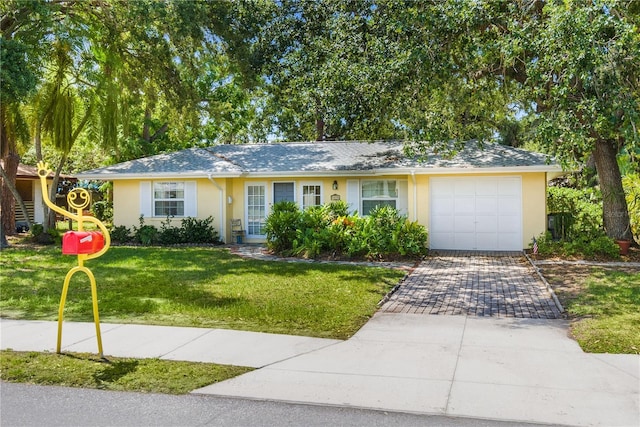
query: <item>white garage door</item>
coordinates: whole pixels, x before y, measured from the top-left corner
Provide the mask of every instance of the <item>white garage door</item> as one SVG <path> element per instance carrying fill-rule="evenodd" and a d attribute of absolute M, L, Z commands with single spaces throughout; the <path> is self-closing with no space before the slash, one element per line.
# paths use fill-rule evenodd
<path fill-rule="evenodd" d="M 522 250 L 522 185 L 520 177 L 475 177 L 471 178 L 430 178 L 430 226 L 429 231 L 430 249 L 475 250 Z"/>

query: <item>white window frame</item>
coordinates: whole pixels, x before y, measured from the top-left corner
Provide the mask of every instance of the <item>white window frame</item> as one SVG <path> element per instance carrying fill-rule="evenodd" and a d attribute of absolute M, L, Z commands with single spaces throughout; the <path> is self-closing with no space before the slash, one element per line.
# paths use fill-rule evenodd
<path fill-rule="evenodd" d="M 155 194 L 154 190 L 156 182 L 151 181 L 140 181 L 139 186 L 140 196 L 139 200 L 140 204 L 140 214 L 147 218 L 156 218 L 163 217 L 155 215 Z M 180 182 L 184 183 L 184 189 L 183 198 L 184 204 L 183 215 L 180 217 L 197 217 L 197 185 L 195 181 L 184 181 L 158 180 L 157 182 Z M 178 200 L 176 199 L 167 199 L 170 200 Z"/>
<path fill-rule="evenodd" d="M 393 201 L 396 209 L 399 209 L 400 201 L 400 192 L 401 194 L 400 185 L 401 180 L 395 179 L 365 179 L 360 181 L 360 197 L 361 195 L 360 203 L 361 213 L 363 216 L 367 216 L 368 212 L 365 213 L 364 206 L 365 201 L 376 201 L 380 202 Z M 375 182 L 382 182 L 386 183 L 391 181 L 395 182 L 395 198 L 385 194 L 377 196 L 371 197 L 365 197 L 364 192 L 364 188 L 365 184 Z"/>
<path fill-rule="evenodd" d="M 187 191 L 185 181 L 154 181 L 152 184 L 152 199 L 153 217 L 165 217 L 169 216 L 176 217 L 186 217 L 186 193 Z M 182 214 L 177 213 L 173 214 L 164 212 L 164 213 L 158 212 L 157 202 L 177 202 L 176 210 L 179 211 L 180 202 L 182 205 Z M 157 197 L 156 194 L 158 191 L 166 193 L 170 193 L 175 192 L 175 193 L 182 192 L 182 197 Z M 156 188 L 159 186 L 165 186 L 169 188 Z"/>
<path fill-rule="evenodd" d="M 306 182 L 300 182 L 300 194 L 299 192 L 300 208 L 303 210 L 308 208 L 312 206 L 319 206 L 323 205 L 324 201 L 324 190 L 322 182 L 316 181 L 310 181 Z M 304 192 L 306 187 L 319 187 L 319 194 L 313 196 L 315 197 L 319 197 L 319 204 L 307 205 L 305 203 L 305 197 Z"/>
<path fill-rule="evenodd" d="M 245 185 L 245 227 L 248 237 L 263 238 L 266 234 L 264 228 L 268 214 L 269 206 L 268 202 L 269 198 L 269 187 L 266 182 L 247 182 Z M 264 191 L 263 202 L 264 216 L 250 216 L 250 203 L 249 188 L 252 187 L 262 187 Z M 255 222 L 260 223 L 259 227 L 262 234 L 255 233 Z"/>

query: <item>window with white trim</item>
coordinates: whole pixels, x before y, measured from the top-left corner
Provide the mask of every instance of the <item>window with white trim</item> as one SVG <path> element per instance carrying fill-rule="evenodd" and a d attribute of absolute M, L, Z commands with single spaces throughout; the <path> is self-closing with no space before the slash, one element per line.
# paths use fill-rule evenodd
<path fill-rule="evenodd" d="M 362 215 L 369 215 L 372 210 L 376 207 L 386 206 L 390 206 L 397 208 L 399 192 L 397 182 L 396 180 L 364 180 L 361 187 Z"/>
<path fill-rule="evenodd" d="M 159 217 L 174 216 L 181 217 L 185 215 L 185 182 L 153 182 L 153 198 L 154 216 Z"/>
<path fill-rule="evenodd" d="M 319 206 L 322 204 L 321 191 L 321 185 L 315 184 L 303 184 L 302 187 L 302 208 L 305 209 L 314 206 Z"/>

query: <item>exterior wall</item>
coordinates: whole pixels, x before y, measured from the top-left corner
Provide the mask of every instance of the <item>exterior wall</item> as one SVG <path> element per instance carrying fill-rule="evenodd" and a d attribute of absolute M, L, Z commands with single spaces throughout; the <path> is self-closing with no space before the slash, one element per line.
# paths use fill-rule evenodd
<path fill-rule="evenodd" d="M 196 182 L 197 218 L 203 219 L 213 215 L 214 219 L 213 225 L 225 242 L 231 242 L 230 220 L 238 217 L 246 229 L 246 184 L 257 183 L 264 184 L 266 188 L 266 208 L 268 213 L 273 203 L 273 182 L 295 182 L 295 200 L 299 203 L 301 185 L 305 183 L 318 183 L 322 185 L 321 202 L 326 203 L 331 201 L 332 195 L 347 201 L 347 179 L 388 179 L 407 180 L 407 213 L 410 220 L 429 226 L 430 175 L 407 176 L 403 175 L 389 176 L 371 175 L 373 176 L 342 177 L 294 178 L 281 177 L 275 178 L 228 178 L 211 180 L 206 179 L 188 180 Z M 522 248 L 528 248 L 533 236 L 537 236 L 546 230 L 546 173 L 502 174 L 464 174 L 437 175 L 438 177 L 509 176 L 520 176 L 522 180 L 522 231 Z M 119 180 L 114 182 L 113 198 L 114 206 L 114 225 L 139 226 L 140 206 L 140 180 Z M 145 223 L 159 227 L 166 217 L 145 217 Z M 245 238 L 245 243 L 255 243 L 264 242 L 264 238 Z M 179 178 L 161 180 L 164 181 L 183 181 Z M 338 188 L 334 191 L 333 184 L 335 180 Z M 176 226 L 181 218 L 175 218 Z"/>
<path fill-rule="evenodd" d="M 547 182 L 545 173 L 531 173 L 522 175 L 523 213 L 523 248 L 528 248 L 532 243 L 533 236 L 537 238 L 540 234 L 545 232 L 547 228 L 546 203 L 546 198 Z"/>
<path fill-rule="evenodd" d="M 342 200 L 346 200 L 346 177 L 335 178 L 331 177 L 297 177 L 293 178 L 289 177 L 278 177 L 276 178 L 252 178 L 246 179 L 242 178 L 232 179 L 227 179 L 227 195 L 231 197 L 231 204 L 227 204 L 227 224 L 234 218 L 240 218 L 244 227 L 246 227 L 247 219 L 245 210 L 246 204 L 246 186 L 250 184 L 263 184 L 266 188 L 266 205 L 267 215 L 273 205 L 273 183 L 294 182 L 295 197 L 295 201 L 300 204 L 300 198 L 301 186 L 307 184 L 320 184 L 322 187 L 321 199 L 322 203 L 327 203 L 331 202 L 332 195 L 338 197 Z M 265 238 L 248 237 L 243 240 L 247 243 L 260 243 L 265 241 Z M 231 234 L 229 230 L 225 241 L 231 242 Z M 335 180 L 339 189 L 334 190 L 333 186 Z"/>
<path fill-rule="evenodd" d="M 207 179 L 185 180 L 177 178 L 174 179 L 164 179 L 160 181 L 196 181 L 196 218 L 205 219 L 210 216 L 214 217 L 213 225 L 219 233 L 224 234 L 228 228 L 225 224 L 224 205 L 220 203 L 225 199 L 220 195 L 225 193 L 225 180 L 219 180 L 215 181 L 222 190 Z M 113 182 L 114 225 L 118 226 L 123 225 L 128 227 L 139 226 L 139 218 L 141 214 L 141 201 L 140 180 L 119 180 Z M 166 221 L 167 217 L 157 217 L 145 215 L 144 220 L 145 224 L 161 227 L 162 222 Z M 181 217 L 175 217 L 172 222 L 176 226 L 180 225 Z"/>

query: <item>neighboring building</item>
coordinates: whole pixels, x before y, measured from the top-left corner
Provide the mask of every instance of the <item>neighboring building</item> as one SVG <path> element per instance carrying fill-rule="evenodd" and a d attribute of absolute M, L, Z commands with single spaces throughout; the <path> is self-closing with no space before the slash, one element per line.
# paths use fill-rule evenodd
<path fill-rule="evenodd" d="M 303 208 L 336 200 L 344 200 L 361 215 L 365 215 L 376 205 L 393 205 L 409 218 L 427 227 L 431 249 L 520 250 L 527 247 L 533 238 L 546 230 L 546 187 L 548 181 L 562 173 L 562 169 L 545 155 L 496 144 L 485 144 L 482 149 L 473 141 L 451 159 L 431 154 L 423 161 L 407 158 L 400 142 L 310 142 L 304 143 L 218 145 L 206 148 L 192 148 L 173 153 L 153 156 L 80 173 L 78 179 L 113 181 L 114 225 L 138 226 L 140 214 L 144 215 L 145 223 L 158 226 L 170 215 L 180 217 L 215 218 L 214 224 L 225 241 L 231 241 L 230 219 L 241 219 L 248 243 L 265 241 L 264 224 L 273 203 L 283 200 L 293 200 Z"/>
<path fill-rule="evenodd" d="M 32 223 L 44 223 L 44 205 L 43 201 L 40 181 L 37 168 L 29 165 L 19 164 L 16 176 L 16 188 L 24 202 L 28 212 L 24 213 L 16 202 L 15 213 L 15 220 L 18 228 L 26 224 L 26 215 Z M 60 182 L 76 181 L 74 177 L 66 175 L 60 175 Z M 66 205 L 66 199 L 64 194 L 58 196 L 59 200 L 55 200 L 60 205 Z M 53 174 L 50 174 L 48 178 L 49 183 L 53 178 Z"/>

